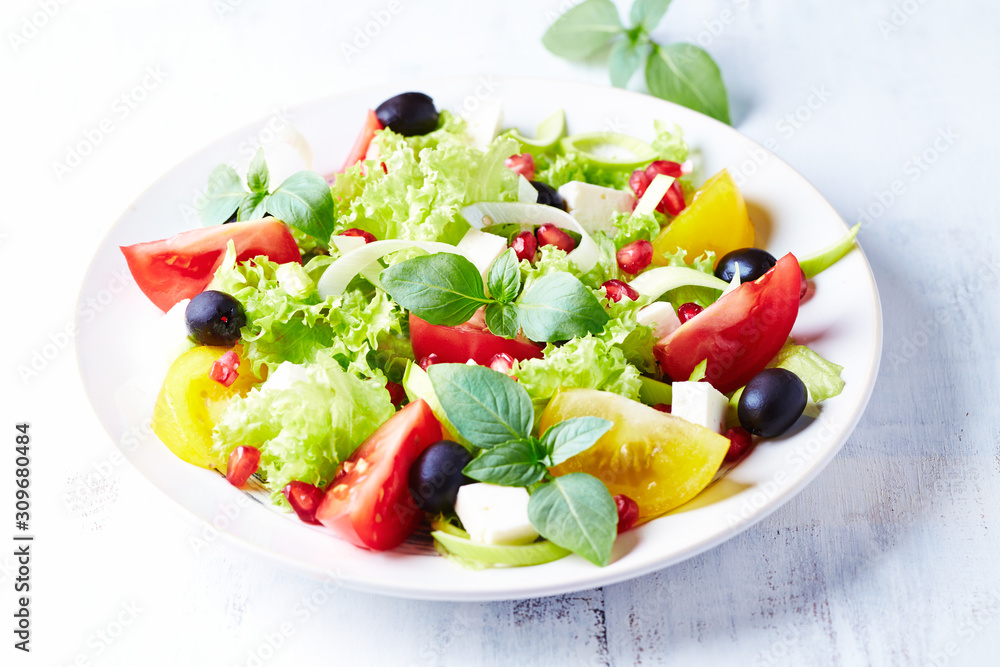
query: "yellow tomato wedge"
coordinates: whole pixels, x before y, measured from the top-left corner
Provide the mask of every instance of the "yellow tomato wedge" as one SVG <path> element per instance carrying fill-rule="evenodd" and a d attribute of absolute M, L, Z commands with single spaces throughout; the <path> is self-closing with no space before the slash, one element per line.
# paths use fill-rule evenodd
<path fill-rule="evenodd" d="M 557 476 L 575 472 L 589 473 L 604 482 L 612 495 L 625 494 L 637 502 L 641 519 L 660 515 L 689 501 L 708 485 L 719 468 L 730 444 L 728 439 L 710 430 L 616 394 L 588 389 L 571 389 L 557 394 L 543 412 L 540 425 L 541 433 L 554 424 L 574 417 L 593 416 L 614 421 L 614 426 L 589 449 L 552 468 L 550 472 Z"/>
<path fill-rule="evenodd" d="M 241 364 L 238 378 L 228 387 L 208 377 L 213 363 L 230 349 L 225 347 L 199 346 L 184 353 L 174 361 L 169 370 L 156 402 L 151 423 L 152 430 L 173 453 L 186 462 L 202 467 L 225 469 L 226 462 L 211 452 L 212 431 L 217 415 L 225 400 L 237 395 L 244 396 L 259 380 L 249 371 L 249 364 Z M 241 348 L 236 346 L 237 355 L 241 354 Z"/>
<path fill-rule="evenodd" d="M 734 250 L 753 246 L 755 239 L 754 228 L 749 218 L 743 197 L 727 170 L 723 169 L 705 183 L 695 195 L 693 201 L 653 240 L 654 254 L 653 263 L 661 265 L 666 264 L 665 256 L 683 249 L 687 251 L 686 260 L 691 262 L 708 250 L 715 251 L 716 263 L 724 255 Z"/>

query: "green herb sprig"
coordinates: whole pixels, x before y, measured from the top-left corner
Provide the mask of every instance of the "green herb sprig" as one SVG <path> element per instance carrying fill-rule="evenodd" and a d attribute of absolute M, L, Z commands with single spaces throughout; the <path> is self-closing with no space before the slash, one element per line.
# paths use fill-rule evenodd
<path fill-rule="evenodd" d="M 730 123 L 728 96 L 718 66 L 707 52 L 691 43 L 659 44 L 649 36 L 662 19 L 672 0 L 635 0 L 630 10 L 631 28 L 624 27 L 614 4 L 609 0 L 586 0 L 562 15 L 545 33 L 542 41 L 546 48 L 557 56 L 572 60 L 585 60 L 610 44 L 608 59 L 612 85 L 624 88 L 633 75 L 645 61 L 645 81 L 651 94 L 706 114 L 723 122 Z"/>
<path fill-rule="evenodd" d="M 563 421 L 547 429 L 539 438 L 531 435 L 534 414 L 531 400 L 523 387 L 506 375 L 486 367 L 457 364 L 439 364 L 429 367 L 428 374 L 436 396 L 451 423 L 465 439 L 482 449 L 463 471 L 467 476 L 480 481 L 504 486 L 525 487 L 531 492 L 528 508 L 529 520 L 542 537 L 601 566 L 609 562 L 617 530 L 617 510 L 613 499 L 601 480 L 584 473 L 573 473 L 555 478 L 547 470 L 588 449 L 614 425 L 611 421 L 594 417 L 579 417 Z"/>
<path fill-rule="evenodd" d="M 555 272 L 542 277 L 521 293 L 521 279 L 518 262 L 514 250 L 508 250 L 494 262 L 488 273 L 485 288 L 479 271 L 472 262 L 460 255 L 447 253 L 420 256 L 400 262 L 382 271 L 379 281 L 384 289 L 399 305 L 434 325 L 453 326 L 468 321 L 479 308 L 485 306 L 485 317 L 488 328 L 496 335 L 514 339 L 521 329 L 529 339 L 539 342 L 554 342 L 601 332 L 610 317 L 595 295 L 574 276 L 565 272 Z"/>
<path fill-rule="evenodd" d="M 312 171 L 300 171 L 291 175 L 270 192 L 270 176 L 262 148 L 258 150 L 248 168 L 246 188 L 235 169 L 227 164 L 220 164 L 210 172 L 206 193 L 195 205 L 204 224 L 209 226 L 224 223 L 235 212 L 239 222 L 257 219 L 268 213 L 302 232 L 327 244 L 334 230 L 335 216 L 335 204 L 330 187 L 322 176 Z"/>

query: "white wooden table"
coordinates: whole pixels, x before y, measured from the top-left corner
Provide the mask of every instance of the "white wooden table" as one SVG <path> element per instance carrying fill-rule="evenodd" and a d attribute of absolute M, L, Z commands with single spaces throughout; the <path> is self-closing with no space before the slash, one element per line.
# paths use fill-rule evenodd
<path fill-rule="evenodd" d="M 87 2 L 8 0 L 0 11 L 6 36 L 0 55 L 4 98 L 0 257 L 5 289 L 3 411 L 7 424 L 29 420 L 34 434 L 33 653 L 14 652 L 6 625 L 2 664 L 63 665 L 537 664 L 796 665 L 1000 665 L 1000 357 L 999 350 L 1000 206 L 997 202 L 999 9 L 986 3 L 917 1 L 676 0 L 657 38 L 702 42 L 715 57 L 729 86 L 735 127 L 771 147 L 816 184 L 847 219 L 867 222 L 860 237 L 879 281 L 885 314 L 885 354 L 875 395 L 858 429 L 833 464 L 800 496 L 737 538 L 683 564 L 631 582 L 567 596 L 511 603 L 457 604 L 404 601 L 324 588 L 218 538 L 196 552 L 189 543 L 204 530 L 118 458 L 81 392 L 68 328 L 86 263 L 105 232 L 132 198 L 176 162 L 222 134 L 300 101 L 385 80 L 468 73 L 525 74 L 604 82 L 604 69 L 565 63 L 542 50 L 539 37 L 561 4 L 558 0 L 461 3 L 411 0 L 315 3 L 250 0 L 94 0 Z M 13 605 L 13 559 L 4 548 L 0 569 L 3 617 Z M 87 155 L 61 175 L 54 165 L 83 142 Z M 14 454 L 0 456 L 0 479 L 10 487 Z M 356 35 L 381 17 L 368 45 Z"/>

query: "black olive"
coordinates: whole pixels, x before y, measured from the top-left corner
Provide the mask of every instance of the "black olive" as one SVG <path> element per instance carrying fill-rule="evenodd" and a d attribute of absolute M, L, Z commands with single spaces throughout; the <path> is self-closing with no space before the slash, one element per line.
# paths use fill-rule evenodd
<path fill-rule="evenodd" d="M 185 310 L 185 320 L 189 331 L 193 338 L 202 345 L 217 346 L 232 346 L 241 339 L 241 328 L 246 325 L 246 315 L 240 302 L 229 294 L 208 289 L 192 298 Z"/>
<path fill-rule="evenodd" d="M 529 181 L 538 193 L 537 203 L 554 207 L 565 211 L 569 210 L 564 199 L 558 192 L 558 191 L 547 184 L 537 181 Z"/>
<path fill-rule="evenodd" d="M 743 248 L 729 252 L 720 259 L 715 270 L 715 276 L 727 282 L 732 281 L 738 262 L 739 266 L 741 283 L 755 280 L 762 276 L 775 265 L 777 260 L 767 251 L 757 248 Z"/>
<path fill-rule="evenodd" d="M 413 136 L 426 134 L 436 129 L 438 124 L 439 115 L 432 98 L 423 93 L 413 92 L 407 92 L 388 99 L 378 106 L 375 112 L 378 119 L 382 125 L 403 136 Z"/>
<path fill-rule="evenodd" d="M 225 221 L 221 224 L 228 224 L 237 222 L 238 212 L 238 208 L 236 212 L 235 210 L 232 215 Z M 261 220 L 262 219 L 269 216 L 275 217 L 271 214 L 267 212 L 260 216 Z"/>
<path fill-rule="evenodd" d="M 463 474 L 463 469 L 472 459 L 471 453 L 460 444 L 445 440 L 441 440 L 427 447 L 414 462 L 409 471 L 409 490 L 418 507 L 423 511 L 435 514 L 452 510 L 454 506 L 459 488 L 474 481 Z"/>
<path fill-rule="evenodd" d="M 771 368 L 762 371 L 746 384 L 738 403 L 737 414 L 741 426 L 752 434 L 764 437 L 775 437 L 782 434 L 792 426 L 802 414 L 807 404 L 808 392 L 802 380 L 792 372 L 782 368 Z"/>

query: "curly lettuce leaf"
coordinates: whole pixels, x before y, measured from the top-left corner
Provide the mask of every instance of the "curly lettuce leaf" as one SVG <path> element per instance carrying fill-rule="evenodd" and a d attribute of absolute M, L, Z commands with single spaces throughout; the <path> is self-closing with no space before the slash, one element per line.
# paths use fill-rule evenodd
<path fill-rule="evenodd" d="M 620 249 L 624 246 L 638 240 L 652 241 L 660 232 L 661 224 L 656 212 L 648 214 L 637 214 L 630 212 L 615 212 L 612 221 L 612 225 L 617 231 L 614 240 L 616 248 Z"/>
<path fill-rule="evenodd" d="M 655 137 L 652 145 L 657 154 L 659 159 L 682 163 L 689 158 L 689 148 L 683 137 L 683 132 L 681 127 L 675 123 L 669 123 L 659 120 L 654 120 Z"/>
<path fill-rule="evenodd" d="M 571 181 L 582 181 L 596 185 L 618 189 L 626 189 L 631 171 L 610 168 L 594 164 L 580 158 L 578 154 L 570 152 L 564 155 L 543 154 L 535 158 L 536 171 L 535 180 L 546 183 L 555 189 Z"/>
<path fill-rule="evenodd" d="M 213 430 L 213 447 L 224 459 L 238 445 L 253 445 L 262 451 L 260 466 L 269 487 L 276 495 L 289 481 L 300 480 L 322 487 L 333 478 L 338 464 L 347 459 L 368 436 L 394 413 L 383 375 L 360 362 L 353 364 L 346 370 L 329 353 L 315 355 L 313 362 L 302 364 L 285 362 L 276 367 L 265 382 L 242 398 L 234 398 L 224 408 Z"/>
<path fill-rule="evenodd" d="M 231 245 L 209 288 L 232 294 L 242 304 L 247 316 L 247 325 L 242 331 L 244 358 L 260 378 L 265 376 L 263 368 L 273 369 L 283 362 L 302 363 L 313 362 L 319 352 L 326 351 L 340 359 L 343 367 L 355 360 L 364 346 L 374 350 L 382 336 L 400 332 L 402 311 L 381 289 L 369 294 L 356 289 L 347 291 L 344 295 L 321 298 L 316 291 L 316 281 L 333 259 L 329 256 L 316 256 L 303 267 L 295 263 L 278 264 L 261 257 L 251 262 L 237 263 L 234 249 Z"/>
<path fill-rule="evenodd" d="M 379 152 L 378 159 L 365 161 L 338 175 L 333 187 L 337 201 L 338 229 L 359 228 L 372 233 L 379 239 L 399 239 L 443 242 L 456 244 L 470 227 L 459 213 L 463 206 L 481 201 L 517 201 L 518 177 L 503 165 L 505 159 L 519 150 L 515 139 L 498 137 L 485 152 L 467 144 L 463 138 L 442 129 L 435 139 L 421 142 L 384 130 L 376 135 L 373 144 Z"/>

